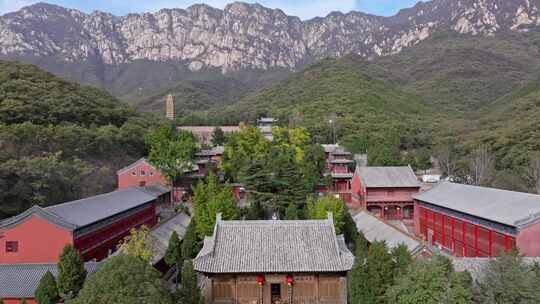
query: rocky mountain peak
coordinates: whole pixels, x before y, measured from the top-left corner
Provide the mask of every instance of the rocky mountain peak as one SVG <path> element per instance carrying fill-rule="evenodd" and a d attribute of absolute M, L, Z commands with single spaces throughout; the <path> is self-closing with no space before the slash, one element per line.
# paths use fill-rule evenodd
<path fill-rule="evenodd" d="M 249 68 L 263 69 L 278 68 L 296 69 L 306 63 L 323 58 L 341 56 L 352 53 L 368 58 L 396 53 L 419 43 L 437 31 L 454 31 L 458 33 L 472 35 L 493 35 L 505 31 L 525 31 L 540 24 L 539 0 L 434 0 L 429 2 L 422 2 L 391 17 L 382 17 L 356 12 L 346 14 L 335 12 L 326 16 L 305 21 L 286 15 L 282 10 L 266 8 L 260 5 L 237 2 L 230 3 L 222 10 L 202 4 L 194 5 L 186 9 L 163 9 L 155 13 L 133 14 L 119 17 L 103 12 L 84 13 L 79 11 L 45 3 L 39 3 L 0 17 L 0 57 L 50 57 L 69 62 L 88 60 L 108 65 L 114 65 L 131 62 L 135 60 L 174 61 L 184 63 L 194 70 L 215 66 L 225 72 Z"/>

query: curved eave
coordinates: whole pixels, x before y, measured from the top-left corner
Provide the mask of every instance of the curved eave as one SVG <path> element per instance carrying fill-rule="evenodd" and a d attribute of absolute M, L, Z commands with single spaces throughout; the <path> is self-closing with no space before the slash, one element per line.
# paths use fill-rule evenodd
<path fill-rule="evenodd" d="M 71 231 L 76 230 L 77 226 L 64 220 L 61 218 L 46 211 L 42 208 L 36 205 L 20 214 L 7 219 L 0 222 L 0 229 L 7 229 L 16 226 L 25 222 L 33 216 L 35 215 L 40 217 L 48 222 L 53 224 L 61 228 Z"/>

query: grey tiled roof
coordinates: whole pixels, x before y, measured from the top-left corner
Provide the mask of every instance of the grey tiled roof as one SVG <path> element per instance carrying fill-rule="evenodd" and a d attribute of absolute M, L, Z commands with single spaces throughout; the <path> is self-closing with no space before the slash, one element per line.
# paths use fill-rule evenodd
<path fill-rule="evenodd" d="M 353 217 L 356 224 L 357 229 L 362 232 L 367 240 L 371 243 L 378 241 L 385 241 L 390 249 L 397 247 L 400 244 L 405 244 L 408 248 L 411 254 L 415 254 L 421 250 L 422 250 L 423 246 L 417 239 L 405 232 L 381 220 L 365 211 L 362 211 Z"/>
<path fill-rule="evenodd" d="M 357 167 L 356 173 L 360 178 L 364 187 L 371 187 L 375 188 L 388 187 L 420 187 L 420 183 L 411 168 L 407 166 L 401 167 Z"/>
<path fill-rule="evenodd" d="M 482 187 L 459 184 L 448 182 L 444 182 L 427 191 L 413 196 L 416 199 L 428 203 L 499 223 L 509 225 L 515 227 L 520 227 L 540 219 L 540 195 L 509 191 L 491 188 Z"/>
<path fill-rule="evenodd" d="M 224 146 L 217 146 L 210 149 L 202 150 L 196 154 L 198 155 L 196 156 L 209 156 L 222 155 L 224 152 Z"/>
<path fill-rule="evenodd" d="M 152 260 L 153 263 L 156 263 L 164 257 L 168 247 L 170 237 L 175 230 L 181 240 L 182 240 L 185 235 L 188 226 L 191 221 L 191 217 L 185 213 L 180 213 L 168 220 L 159 224 L 159 225 L 150 231 L 147 243 L 154 253 Z"/>
<path fill-rule="evenodd" d="M 58 273 L 57 265 L 52 263 L 48 264 L 0 264 L 0 298 L 33 298 L 40 281 L 44 274 L 49 271 L 56 277 Z M 88 262 L 84 264 L 86 269 L 89 274 L 98 271 L 100 264 L 95 262 Z"/>
<path fill-rule="evenodd" d="M 156 195 L 150 193 L 138 187 L 133 187 L 78 200 L 44 208 L 46 212 L 54 215 L 78 227 L 82 227 L 91 224 L 109 217 L 143 205 L 156 199 Z"/>
<path fill-rule="evenodd" d="M 354 261 L 354 257 L 345 246 L 343 238 L 336 236 L 332 220 L 288 221 L 273 220 L 267 221 L 217 221 L 213 236 L 205 239 L 203 248 L 195 259 L 194 264 L 196 270 L 205 273 L 276 273 L 299 272 L 342 272 L 350 270 Z"/>
<path fill-rule="evenodd" d="M 155 195 L 156 196 L 160 196 L 167 193 L 171 191 L 171 189 L 159 183 L 154 183 L 144 187 L 143 189 L 151 194 Z"/>

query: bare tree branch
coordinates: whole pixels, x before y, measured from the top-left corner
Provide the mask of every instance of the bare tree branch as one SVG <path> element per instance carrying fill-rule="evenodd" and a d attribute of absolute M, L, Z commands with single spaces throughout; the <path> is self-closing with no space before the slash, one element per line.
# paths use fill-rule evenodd
<path fill-rule="evenodd" d="M 526 177 L 533 189 L 537 194 L 540 194 L 540 154 L 537 154 L 530 158 L 528 169 L 527 167 Z"/>
<path fill-rule="evenodd" d="M 472 184 L 477 185 L 487 185 L 493 177 L 494 169 L 494 158 L 488 147 L 483 145 L 473 151 L 471 157 L 469 161 L 469 175 Z"/>

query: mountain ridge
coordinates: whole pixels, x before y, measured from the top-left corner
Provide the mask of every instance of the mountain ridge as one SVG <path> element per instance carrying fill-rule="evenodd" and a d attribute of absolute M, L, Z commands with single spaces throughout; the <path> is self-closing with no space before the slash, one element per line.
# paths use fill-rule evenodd
<path fill-rule="evenodd" d="M 382 17 L 353 11 L 348 13 L 333 12 L 325 16 L 303 21 L 298 17 L 286 15 L 281 9 L 270 9 L 258 4 L 235 2 L 229 4 L 222 10 L 206 5 L 193 5 L 185 9 L 162 9 L 154 13 L 130 14 L 120 17 L 98 11 L 88 14 L 78 11 L 44 3 L 39 3 L 0 17 L 0 55 L 5 56 L 43 56 L 61 57 L 67 62 L 85 59 L 95 60 L 104 65 L 119 65 L 142 59 L 157 61 L 171 60 L 184 63 L 193 71 L 209 68 L 220 68 L 222 72 L 235 71 L 247 68 L 266 69 L 274 67 L 295 70 L 309 63 L 328 57 L 339 57 L 353 53 L 369 59 L 379 56 L 398 53 L 424 40 L 438 30 L 452 30 L 461 34 L 482 35 L 492 35 L 498 32 L 524 30 L 540 24 L 539 0 L 469 0 L 463 1 L 433 0 L 429 2 L 421 2 L 390 17 Z"/>

